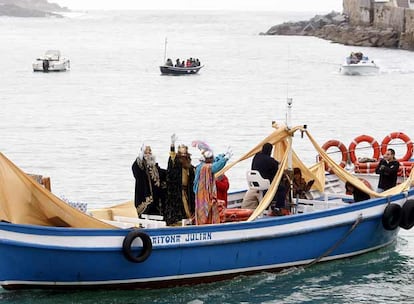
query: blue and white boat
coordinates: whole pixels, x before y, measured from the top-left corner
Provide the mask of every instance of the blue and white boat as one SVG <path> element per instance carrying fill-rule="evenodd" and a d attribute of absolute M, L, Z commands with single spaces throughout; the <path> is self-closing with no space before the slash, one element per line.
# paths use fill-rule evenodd
<path fill-rule="evenodd" d="M 319 262 L 347 258 L 379 249 L 396 241 L 400 227 L 410 229 L 414 224 L 414 173 L 398 186 L 380 194 L 369 189 L 359 180 L 341 168 L 318 146 L 305 127 L 291 127 L 279 126 L 273 133 L 235 162 L 227 165 L 218 175 L 222 174 L 240 161 L 249 158 L 259 151 L 263 143 L 270 142 L 278 147 L 279 151 L 285 147 L 278 173 L 258 206 L 247 221 L 198 226 L 191 225 L 138 228 L 119 217 L 117 225 L 114 219 L 105 221 L 94 218 L 71 207 L 25 175 L 22 171 L 0 153 L 0 219 L 0 284 L 6 289 L 35 288 L 156 288 L 221 280 L 239 275 L 268 271 L 278 271 L 287 267 L 307 266 Z M 286 167 L 303 165 L 291 148 L 292 135 L 298 131 L 307 134 L 323 161 L 310 169 L 302 168 L 305 177 L 311 175 L 315 181 L 310 199 L 298 199 L 292 206 L 292 214 L 285 216 L 269 216 L 266 212 Z M 346 180 L 370 194 L 372 198 L 366 201 L 350 204 L 346 193 L 336 193 L 325 187 L 332 176 L 323 174 L 324 162 L 328 163 L 340 183 Z M 244 192 L 230 194 L 229 199 L 235 201 L 243 196 Z"/>

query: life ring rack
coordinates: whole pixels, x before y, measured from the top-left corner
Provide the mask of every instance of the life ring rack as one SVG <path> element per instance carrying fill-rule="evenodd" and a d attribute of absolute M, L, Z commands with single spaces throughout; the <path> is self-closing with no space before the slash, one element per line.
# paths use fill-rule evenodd
<path fill-rule="evenodd" d="M 403 141 L 406 144 L 407 148 L 406 154 L 401 158 L 397 159 L 400 162 L 405 161 L 409 161 L 411 158 L 413 154 L 413 143 L 409 137 L 404 133 L 400 132 L 392 132 L 384 138 L 381 144 L 381 152 L 383 156 L 386 152 L 388 148 L 389 143 L 394 139 L 399 139 Z"/>
<path fill-rule="evenodd" d="M 325 152 L 326 151 L 331 147 L 337 147 L 341 153 L 342 156 L 341 161 L 339 164 L 342 168 L 345 168 L 348 158 L 348 151 L 345 145 L 341 142 L 337 140 L 330 140 L 323 144 L 322 148 Z M 331 170 L 329 169 L 327 164 L 325 164 L 325 170 L 330 172 Z"/>
<path fill-rule="evenodd" d="M 150 255 L 152 251 L 152 242 L 150 237 L 145 233 L 136 229 L 134 229 L 127 234 L 123 241 L 122 248 L 123 253 L 127 260 L 136 263 L 140 263 L 145 261 Z M 132 251 L 132 243 L 136 238 L 140 238 L 142 242 L 142 249 L 139 255 L 137 257 Z"/>
<path fill-rule="evenodd" d="M 349 146 L 348 151 L 349 151 L 349 155 L 351 162 L 355 164 L 357 162 L 357 158 L 355 152 L 356 147 L 359 143 L 364 142 L 368 142 L 371 146 L 373 149 L 373 154 L 372 158 L 378 160 L 380 156 L 380 146 L 378 142 L 372 137 L 368 135 L 360 135 L 353 140 Z"/>

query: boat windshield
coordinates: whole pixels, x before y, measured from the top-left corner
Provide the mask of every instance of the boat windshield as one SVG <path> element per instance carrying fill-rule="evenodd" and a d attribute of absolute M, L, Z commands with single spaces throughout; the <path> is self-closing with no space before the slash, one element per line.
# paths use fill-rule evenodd
<path fill-rule="evenodd" d="M 55 50 L 49 50 L 45 52 L 44 58 L 50 60 L 59 60 L 61 55 L 60 52 L 61 51 Z"/>

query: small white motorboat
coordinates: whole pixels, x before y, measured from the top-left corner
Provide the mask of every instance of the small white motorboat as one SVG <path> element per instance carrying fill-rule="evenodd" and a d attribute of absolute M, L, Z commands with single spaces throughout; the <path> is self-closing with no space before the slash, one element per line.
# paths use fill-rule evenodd
<path fill-rule="evenodd" d="M 33 71 L 36 72 L 56 72 L 65 71 L 70 69 L 70 60 L 66 58 L 61 56 L 61 54 L 59 50 L 50 50 L 46 51 L 43 57 L 37 58 L 35 62 L 33 64 Z"/>
<path fill-rule="evenodd" d="M 347 75 L 364 75 L 377 74 L 379 71 L 379 66 L 372 60 L 365 56 L 361 52 L 351 53 L 352 54 L 346 58 L 346 62 L 340 66 L 340 73 Z"/>

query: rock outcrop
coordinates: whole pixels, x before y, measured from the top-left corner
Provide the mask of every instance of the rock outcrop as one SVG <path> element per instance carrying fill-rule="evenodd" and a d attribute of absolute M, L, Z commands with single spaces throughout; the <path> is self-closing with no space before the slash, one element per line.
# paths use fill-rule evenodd
<path fill-rule="evenodd" d="M 46 0 L 0 0 L 0 16 L 26 17 L 61 17 L 63 16 L 55 12 L 67 12 L 70 10 L 68 8 L 59 6 L 59 5 L 54 3 L 50 3 Z"/>
<path fill-rule="evenodd" d="M 291 35 L 314 36 L 346 45 L 376 47 L 413 49 L 408 44 L 400 43 L 401 33 L 392 28 L 380 28 L 370 25 L 365 26 L 361 25 L 351 25 L 347 16 L 337 12 L 332 12 L 322 16 L 318 15 L 307 21 L 289 22 L 271 27 L 266 33 L 260 33 L 264 35 Z"/>

